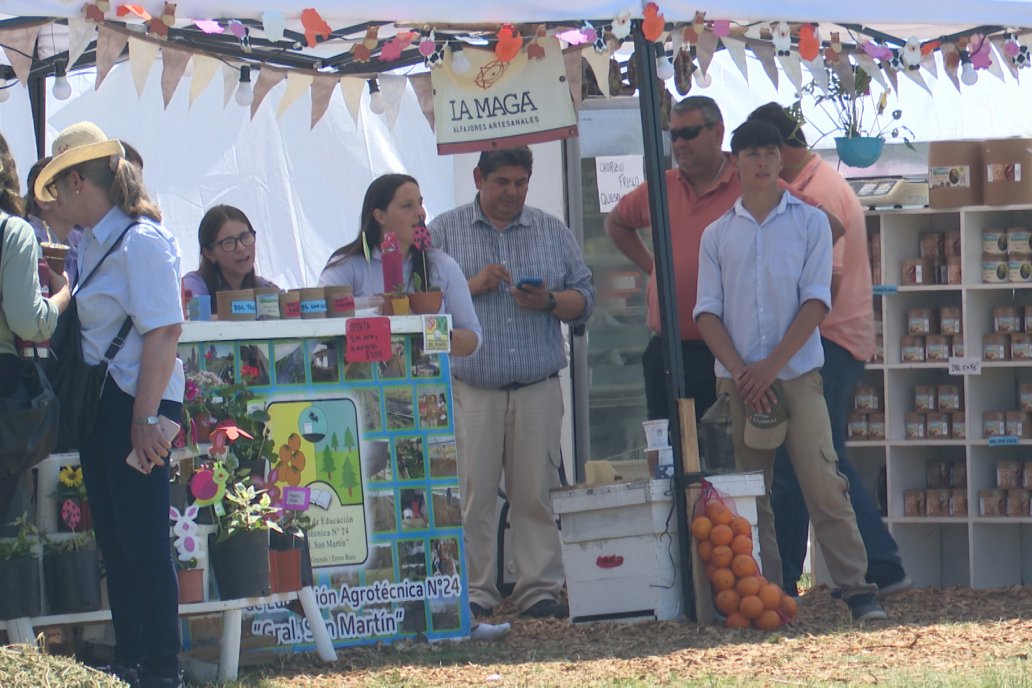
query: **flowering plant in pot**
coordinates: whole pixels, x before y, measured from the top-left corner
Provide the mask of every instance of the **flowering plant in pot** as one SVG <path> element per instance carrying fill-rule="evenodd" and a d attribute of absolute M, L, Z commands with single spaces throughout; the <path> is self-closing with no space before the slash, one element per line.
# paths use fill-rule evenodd
<path fill-rule="evenodd" d="M 270 563 L 272 592 L 287 592 L 297 590 L 304 586 L 314 584 L 310 553 L 306 535 L 314 523 L 305 511 L 283 508 L 278 519 L 279 531 L 274 530 L 270 532 Z"/>
<path fill-rule="evenodd" d="M 226 384 L 216 373 L 208 371 L 198 371 L 187 374 L 182 411 L 181 433 L 175 444 L 195 448 L 198 443 L 207 441 L 210 433 L 218 420 L 213 414 L 213 400 L 218 398 L 218 390 Z"/>
<path fill-rule="evenodd" d="M 44 536 L 43 572 L 48 611 L 52 614 L 75 613 L 98 610 L 101 604 L 99 552 L 92 531 L 88 531 L 57 539 Z"/>
<path fill-rule="evenodd" d="M 222 599 L 264 596 L 270 592 L 269 571 L 269 531 L 282 531 L 276 520 L 278 509 L 272 505 L 270 497 L 266 491 L 256 489 L 252 483 L 237 482 L 226 492 L 222 503 L 226 514 L 217 521 L 218 533 L 209 536 L 209 549 L 213 569 Z"/>
<path fill-rule="evenodd" d="M 820 132 L 819 140 L 830 135 L 835 135 L 836 149 L 842 162 L 853 167 L 868 167 L 878 160 L 883 149 L 886 138 L 901 139 L 908 149 L 916 151 L 911 141 L 915 134 L 901 122 L 902 110 L 898 108 L 888 113 L 888 92 L 884 89 L 876 99 L 871 90 L 872 78 L 862 67 L 852 66 L 852 84 L 840 77 L 834 69 L 828 69 L 828 85 L 822 88 L 815 80 L 802 87 L 802 91 L 812 97 L 815 104 L 825 115 L 824 120 L 831 125 L 825 130 L 818 126 L 812 117 L 805 120 Z M 801 102 L 797 102 L 791 109 L 802 124 Z"/>
<path fill-rule="evenodd" d="M 60 468 L 58 475 L 58 485 L 54 492 L 49 495 L 56 500 L 58 532 L 82 532 L 88 530 L 92 527 L 92 522 L 81 465 L 67 465 Z"/>
<path fill-rule="evenodd" d="M 412 273 L 413 292 L 409 294 L 409 301 L 412 312 L 418 314 L 430 314 L 439 312 L 443 303 L 443 293 L 439 287 L 430 284 L 430 274 L 427 262 L 427 253 L 432 247 L 432 238 L 425 225 L 421 225 L 415 229 L 413 237 L 413 244 L 420 252 L 422 263 L 423 273 L 426 277 L 426 285 L 417 273 Z"/>
<path fill-rule="evenodd" d="M 179 604 L 200 602 L 204 600 L 203 569 L 199 567 L 207 554 L 202 547 L 202 542 L 198 535 L 198 527 L 196 521 L 199 511 L 198 505 L 191 505 L 182 512 L 174 506 L 170 508 L 169 514 L 174 536 L 173 545 L 176 555 L 175 559 L 179 589 Z"/>
<path fill-rule="evenodd" d="M 0 620 L 38 616 L 41 612 L 40 576 L 38 547 L 41 537 L 40 533 L 25 513 L 10 524 L 17 530 L 14 537 L 0 541 L 0 589 L 4 589 L 4 593 L 0 598 Z"/>

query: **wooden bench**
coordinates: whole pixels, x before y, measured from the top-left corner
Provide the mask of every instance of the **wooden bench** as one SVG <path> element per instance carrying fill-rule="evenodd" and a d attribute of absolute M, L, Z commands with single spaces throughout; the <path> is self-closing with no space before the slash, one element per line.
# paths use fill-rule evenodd
<path fill-rule="evenodd" d="M 259 597 L 216 601 L 179 605 L 179 615 L 184 616 L 222 613 L 222 634 L 218 675 L 219 682 L 236 680 L 238 675 L 242 619 L 242 611 L 250 607 L 299 600 L 309 623 L 318 655 L 326 662 L 332 662 L 338 659 L 311 586 L 298 591 Z M 9 642 L 20 644 L 35 644 L 36 628 L 49 626 L 83 624 L 106 622 L 112 620 L 109 608 L 85 613 L 38 616 L 0 621 L 0 625 L 7 633 Z"/>

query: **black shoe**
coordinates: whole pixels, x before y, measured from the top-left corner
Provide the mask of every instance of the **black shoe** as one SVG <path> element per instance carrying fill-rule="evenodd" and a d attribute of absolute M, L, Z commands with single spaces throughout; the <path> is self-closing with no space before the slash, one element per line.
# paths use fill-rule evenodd
<path fill-rule="evenodd" d="M 569 617 L 569 610 L 568 605 L 560 603 L 551 599 L 545 599 L 537 602 L 530 607 L 520 612 L 520 616 L 524 618 L 549 618 L 564 619 Z"/>
<path fill-rule="evenodd" d="M 182 673 L 178 671 L 175 676 L 160 676 L 141 671 L 139 677 L 139 682 L 135 685 L 141 688 L 185 688 L 185 684 Z"/>
<path fill-rule="evenodd" d="M 484 607 L 474 602 L 470 602 L 470 610 L 475 619 L 480 619 L 490 617 L 494 615 L 494 609 L 489 607 Z"/>
<path fill-rule="evenodd" d="M 97 670 L 109 675 L 116 677 L 125 683 L 131 688 L 136 688 L 139 684 L 138 668 L 134 666 L 130 667 L 114 662 L 111 664 L 97 667 Z"/>
<path fill-rule="evenodd" d="M 856 595 L 847 600 L 847 604 L 851 612 L 853 621 L 857 622 L 861 622 L 877 620 L 885 620 L 888 618 L 886 613 L 873 593 L 864 593 L 864 594 Z"/>

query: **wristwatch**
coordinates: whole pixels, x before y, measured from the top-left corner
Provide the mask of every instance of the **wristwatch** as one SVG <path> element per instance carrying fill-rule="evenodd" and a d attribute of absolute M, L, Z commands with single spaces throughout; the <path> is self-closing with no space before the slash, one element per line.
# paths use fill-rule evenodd
<path fill-rule="evenodd" d="M 160 424 L 159 417 L 151 415 L 151 416 L 140 417 L 132 419 L 132 424 L 136 425 L 140 425 L 155 426 Z"/>
<path fill-rule="evenodd" d="M 557 306 L 557 302 L 553 293 L 550 291 L 548 294 L 548 304 L 543 310 L 549 313 L 553 312 Z"/>

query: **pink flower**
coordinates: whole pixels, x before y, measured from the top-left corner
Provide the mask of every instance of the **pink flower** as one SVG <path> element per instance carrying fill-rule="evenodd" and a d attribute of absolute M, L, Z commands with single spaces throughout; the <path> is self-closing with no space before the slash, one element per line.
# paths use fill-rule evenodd
<path fill-rule="evenodd" d="M 184 396 L 186 402 L 193 402 L 197 397 L 200 391 L 198 386 L 193 380 L 187 380 L 186 383 Z"/>
<path fill-rule="evenodd" d="M 432 247 L 432 237 L 426 226 L 422 224 L 416 228 L 413 235 L 413 244 L 417 249 L 425 251 Z"/>
<path fill-rule="evenodd" d="M 241 376 L 248 380 L 252 380 L 257 379 L 260 375 L 260 370 L 255 366 L 245 365 L 241 367 Z"/>

